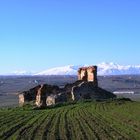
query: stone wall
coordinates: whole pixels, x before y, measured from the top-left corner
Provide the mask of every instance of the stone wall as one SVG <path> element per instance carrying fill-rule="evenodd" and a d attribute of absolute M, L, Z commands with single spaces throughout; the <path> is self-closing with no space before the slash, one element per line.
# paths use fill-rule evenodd
<path fill-rule="evenodd" d="M 63 102 L 67 101 L 67 96 L 64 91 L 64 89 L 62 89 L 57 86 L 53 85 L 43 84 L 29 90 L 30 91 L 25 91 L 21 93 L 19 93 L 19 104 L 20 106 L 24 105 L 24 104 L 29 102 L 32 101 L 34 102 L 36 106 L 40 107 L 44 107 L 50 105 L 52 105 L 58 102 Z"/>
<path fill-rule="evenodd" d="M 24 105 L 25 101 L 24 94 L 19 94 L 19 105 L 22 106 Z"/>
<path fill-rule="evenodd" d="M 86 99 L 101 100 L 99 101 L 110 99 L 116 98 L 116 94 L 115 96 L 114 94 L 103 89 L 94 85 L 92 82 L 86 82 L 84 81 L 82 82 L 78 85 L 73 86 L 71 92 L 73 102 L 74 101 L 76 101 Z"/>
<path fill-rule="evenodd" d="M 47 106 L 54 105 L 56 104 L 56 101 L 57 95 L 51 95 L 46 98 L 46 102 Z"/>
<path fill-rule="evenodd" d="M 81 80 L 89 82 L 94 82 L 94 84 L 98 86 L 97 73 L 97 66 L 91 66 L 89 67 L 83 67 L 78 70 L 78 80 Z"/>

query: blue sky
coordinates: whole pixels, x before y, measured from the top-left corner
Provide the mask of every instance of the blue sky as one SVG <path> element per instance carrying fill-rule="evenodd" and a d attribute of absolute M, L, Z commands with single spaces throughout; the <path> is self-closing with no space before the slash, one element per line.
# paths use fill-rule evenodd
<path fill-rule="evenodd" d="M 129 64 L 140 64 L 140 7 L 140 0 L 115 0 L 117 1 L 109 0 L 1 0 L 0 3 L 0 74 L 17 70 L 38 71 L 57 66 L 60 66 L 72 64 L 94 64 L 102 62 L 113 62 L 126 65 Z"/>

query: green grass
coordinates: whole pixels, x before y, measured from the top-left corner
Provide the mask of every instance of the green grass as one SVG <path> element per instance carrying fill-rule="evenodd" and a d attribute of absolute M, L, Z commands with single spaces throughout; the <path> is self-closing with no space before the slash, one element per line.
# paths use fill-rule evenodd
<path fill-rule="evenodd" d="M 34 109 L 30 106 L 26 106 L 21 108 L 5 109 L 0 109 L 0 140 L 46 140 L 97 140 L 136 140 L 140 140 L 140 102 L 120 101 L 98 102 L 89 101 L 85 102 L 80 102 L 73 104 L 59 104 L 52 108 L 37 110 Z"/>

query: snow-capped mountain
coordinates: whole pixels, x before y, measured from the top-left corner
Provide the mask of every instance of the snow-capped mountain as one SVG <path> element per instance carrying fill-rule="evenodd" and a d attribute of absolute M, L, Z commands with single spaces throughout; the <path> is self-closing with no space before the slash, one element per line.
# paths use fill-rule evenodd
<path fill-rule="evenodd" d="M 82 66 L 78 66 L 68 65 L 69 66 L 59 67 L 58 67 L 50 69 L 40 72 L 34 75 L 76 75 L 77 74 L 77 70 Z"/>
<path fill-rule="evenodd" d="M 98 75 L 126 75 L 126 74 L 130 75 L 134 74 L 132 75 L 139 74 L 140 74 L 140 65 L 132 66 L 133 65 L 128 65 L 126 66 L 113 63 L 102 63 L 97 65 L 98 67 Z"/>
<path fill-rule="evenodd" d="M 99 63 L 101 64 L 97 64 L 98 68 L 98 75 L 120 75 L 131 74 L 129 75 L 134 74 L 140 74 L 140 65 L 134 66 L 129 65 L 125 66 L 113 63 Z M 70 66 L 58 67 L 54 68 L 43 71 L 36 74 L 34 75 L 77 75 L 77 70 L 80 69 L 78 68 L 83 66 L 81 65 L 77 66 L 72 65 L 68 65 Z M 82 65 L 84 66 L 89 66 L 87 65 Z"/>
<path fill-rule="evenodd" d="M 133 75 L 137 75 L 139 74 L 140 76 L 140 65 L 128 65 L 126 66 L 113 63 L 108 63 L 102 62 L 104 63 L 97 64 L 98 68 L 98 75 L 127 75 L 125 74 Z M 69 66 L 59 67 L 53 68 L 45 70 L 46 71 L 38 72 L 39 73 L 24 71 L 26 70 L 15 71 L 9 74 L 6 75 L 34 75 L 32 76 L 37 75 L 77 75 L 77 72 L 79 68 L 85 66 L 89 66 L 87 65 L 67 65 Z"/>

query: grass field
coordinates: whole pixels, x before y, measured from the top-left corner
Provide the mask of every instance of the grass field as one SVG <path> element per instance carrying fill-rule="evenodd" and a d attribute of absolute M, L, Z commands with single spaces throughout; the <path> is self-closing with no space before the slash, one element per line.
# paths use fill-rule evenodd
<path fill-rule="evenodd" d="M 91 102 L 81 102 L 74 104 L 60 105 L 53 108 L 44 109 L 40 110 L 35 110 L 30 107 L 17 108 L 9 109 L 0 109 L 0 140 L 21 140 L 19 139 L 28 140 L 41 140 L 45 139 L 50 140 L 105 140 L 140 140 L 140 102 L 117 101 L 105 102 L 95 102 L 89 101 Z"/>

